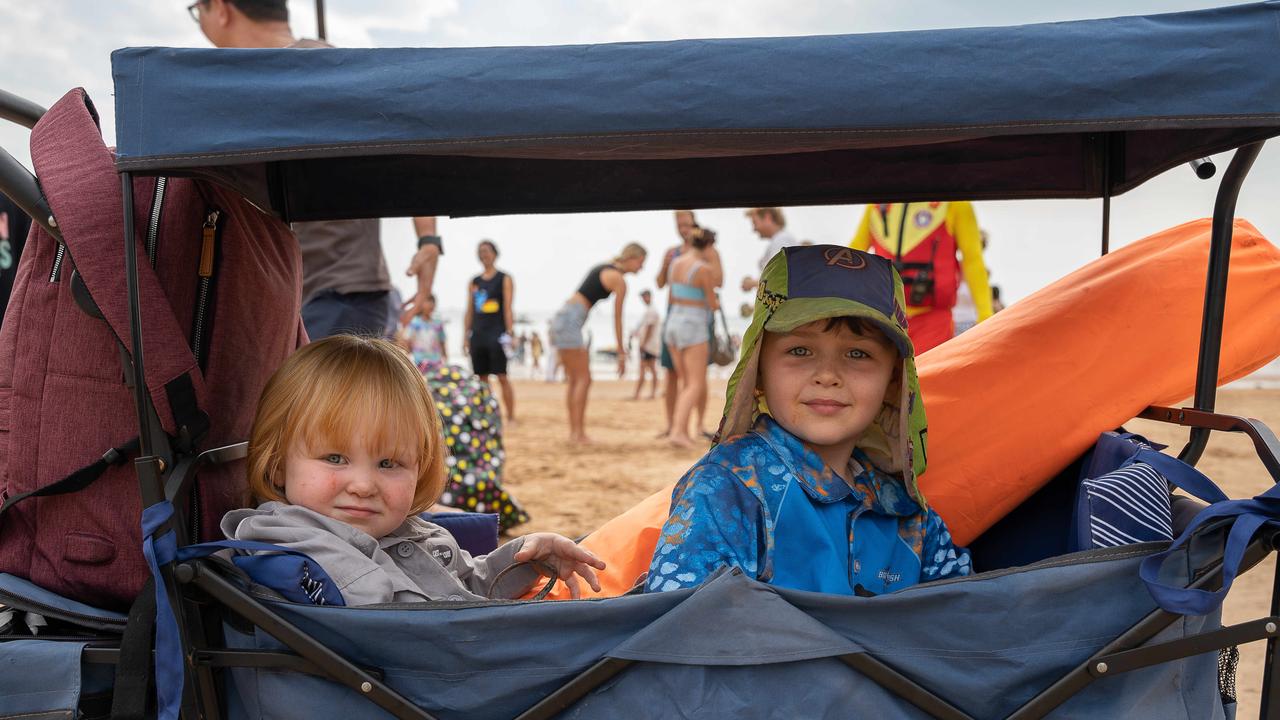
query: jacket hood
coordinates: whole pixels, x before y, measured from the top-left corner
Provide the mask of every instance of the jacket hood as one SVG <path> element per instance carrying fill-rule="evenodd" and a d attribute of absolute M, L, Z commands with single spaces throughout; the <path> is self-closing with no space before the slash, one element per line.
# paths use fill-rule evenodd
<path fill-rule="evenodd" d="M 784 333 L 816 320 L 840 317 L 858 317 L 876 326 L 897 346 L 901 359 L 900 391 L 885 399 L 881 410 L 856 444 L 881 471 L 900 474 L 908 493 L 924 508 L 925 502 L 918 489 L 918 477 L 925 472 L 927 424 L 910 340 L 901 278 L 887 259 L 841 246 L 817 245 L 784 248 L 767 263 L 758 286 L 751 324 L 743 337 L 739 361 L 729 381 L 725 409 L 715 442 L 750 431 L 759 415 L 768 411 L 756 393 L 761 342 L 764 331 Z"/>

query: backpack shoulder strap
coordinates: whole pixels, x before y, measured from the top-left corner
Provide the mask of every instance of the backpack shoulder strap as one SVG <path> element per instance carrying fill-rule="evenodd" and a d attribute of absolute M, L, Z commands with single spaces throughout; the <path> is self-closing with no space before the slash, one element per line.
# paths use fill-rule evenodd
<path fill-rule="evenodd" d="M 82 89 L 74 89 L 53 105 L 31 132 L 31 157 L 41 184 L 76 270 L 114 335 L 129 352 L 132 348 L 123 245 L 121 181 L 110 150 L 104 145 L 91 101 Z M 199 435 L 205 389 L 203 377 L 180 325 L 152 267 L 144 262 L 137 264 L 143 327 L 147 327 L 146 346 L 147 388 L 165 432 L 177 436 L 185 425 L 190 436 Z"/>

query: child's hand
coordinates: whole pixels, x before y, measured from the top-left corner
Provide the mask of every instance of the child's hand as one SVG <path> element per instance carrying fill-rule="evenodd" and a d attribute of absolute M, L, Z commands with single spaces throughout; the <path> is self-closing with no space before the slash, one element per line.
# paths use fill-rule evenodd
<path fill-rule="evenodd" d="M 603 570 L 606 566 L 603 560 L 566 537 L 555 533 L 541 532 L 524 535 L 522 547 L 513 557 L 517 562 L 542 561 L 533 565 L 543 575 L 550 575 L 543 566 L 544 564 L 554 569 L 557 576 L 566 583 L 574 600 L 581 597 L 580 581 L 577 576 L 584 578 L 596 593 L 601 589 L 595 572 L 592 568 Z"/>

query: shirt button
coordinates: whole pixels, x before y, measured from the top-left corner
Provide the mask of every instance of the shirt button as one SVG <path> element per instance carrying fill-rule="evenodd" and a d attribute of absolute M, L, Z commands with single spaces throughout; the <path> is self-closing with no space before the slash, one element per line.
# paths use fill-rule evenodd
<path fill-rule="evenodd" d="M 853 567 L 854 573 L 861 573 L 861 565 L 860 560 L 856 559 L 853 562 Z"/>
<path fill-rule="evenodd" d="M 403 542 L 396 546 L 396 553 L 402 558 L 408 558 L 413 552 L 413 545 L 409 542 Z"/>

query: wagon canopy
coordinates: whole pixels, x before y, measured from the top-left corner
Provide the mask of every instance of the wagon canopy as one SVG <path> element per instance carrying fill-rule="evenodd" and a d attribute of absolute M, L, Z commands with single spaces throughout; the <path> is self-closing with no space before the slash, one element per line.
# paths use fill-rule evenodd
<path fill-rule="evenodd" d="M 230 185 L 289 221 L 440 213 L 454 215 L 946 199 L 1079 198 L 1122 193 L 1169 167 L 1280 133 L 1280 1 L 1202 11 L 1009 27 L 808 37 L 703 40 L 546 47 L 297 50 L 125 49 L 113 53 L 119 170 L 145 174 L 201 175 Z"/>

